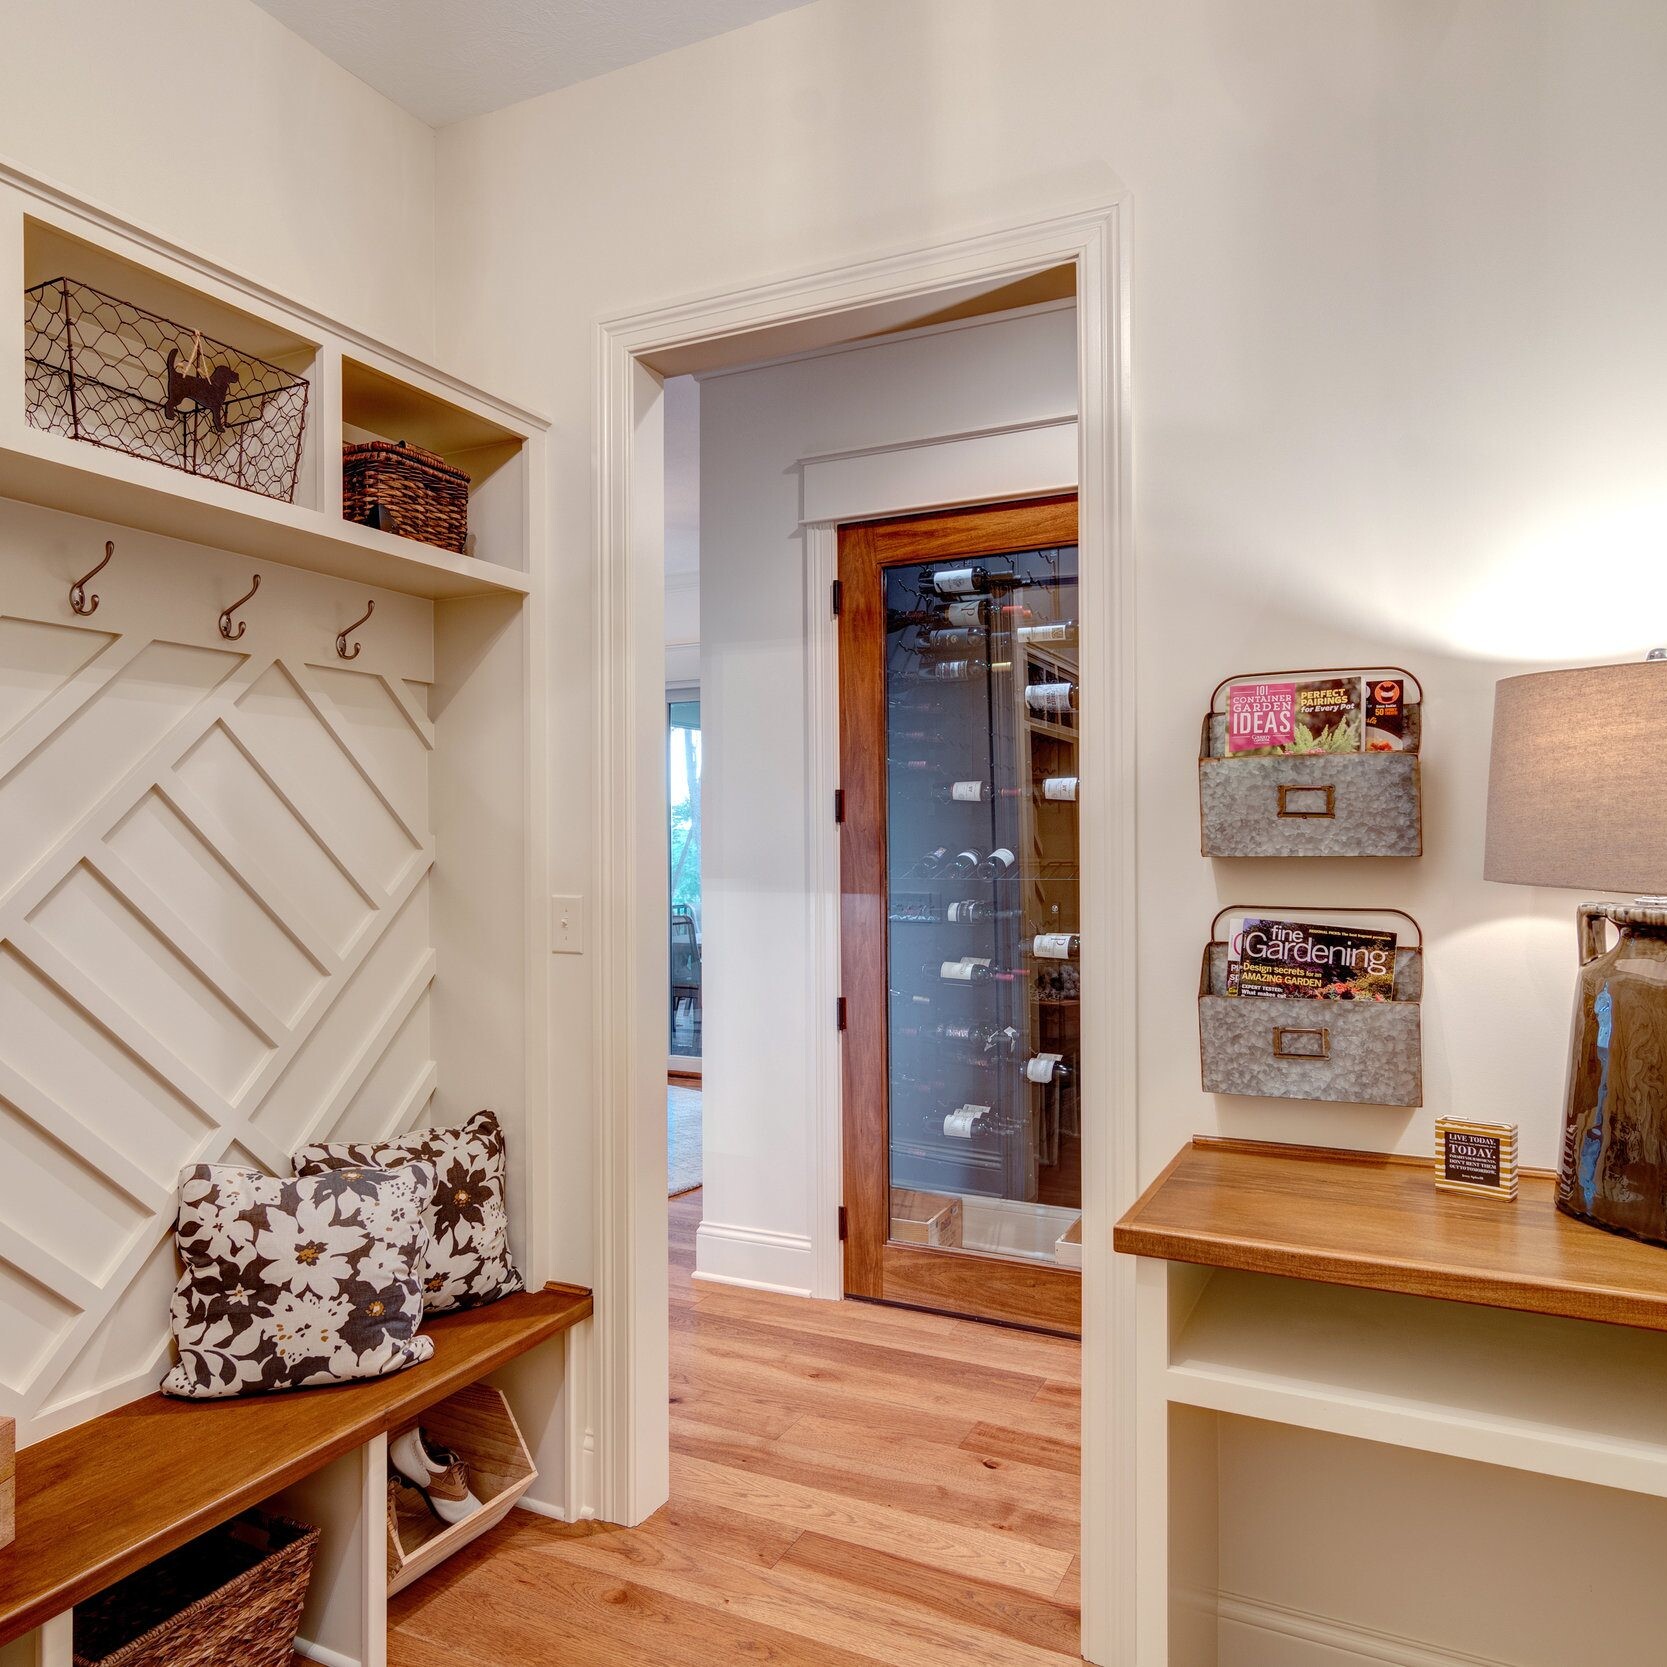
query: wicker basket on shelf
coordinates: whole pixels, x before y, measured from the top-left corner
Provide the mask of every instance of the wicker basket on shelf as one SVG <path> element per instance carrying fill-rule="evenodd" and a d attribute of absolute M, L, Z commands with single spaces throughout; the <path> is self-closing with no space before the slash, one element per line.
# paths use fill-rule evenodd
<path fill-rule="evenodd" d="M 470 475 L 445 463 L 438 455 L 406 442 L 373 442 L 343 445 L 343 515 L 347 521 L 378 525 L 391 532 L 462 554 L 466 548 Z"/>
<path fill-rule="evenodd" d="M 252 1511 L 214 1529 L 132 1574 L 74 1610 L 73 1667 L 249 1667 L 290 1667 L 319 1534 L 317 1528 Z"/>

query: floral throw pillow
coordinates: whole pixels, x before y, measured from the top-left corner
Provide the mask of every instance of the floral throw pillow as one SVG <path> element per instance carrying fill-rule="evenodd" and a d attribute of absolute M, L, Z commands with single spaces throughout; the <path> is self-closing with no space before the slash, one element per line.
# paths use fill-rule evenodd
<path fill-rule="evenodd" d="M 493 1112 L 482 1109 L 456 1128 L 415 1131 L 390 1142 L 307 1146 L 294 1156 L 299 1176 L 359 1165 L 395 1170 L 412 1162 L 427 1165 L 435 1172 L 432 1202 L 428 1215 L 430 1237 L 424 1286 L 425 1303 L 429 1313 L 482 1305 L 523 1289 L 523 1280 L 512 1259 L 505 1196 L 506 1148 L 502 1127 Z"/>
<path fill-rule="evenodd" d="M 276 1178 L 252 1169 L 201 1164 L 182 1172 L 176 1237 L 183 1268 L 170 1308 L 179 1360 L 160 1385 L 167 1394 L 188 1398 L 216 1398 L 379 1377 L 432 1357 L 433 1341 L 417 1334 L 423 1315 L 422 1277 L 428 1237 L 425 1218 L 433 1171 L 418 1165 L 394 1171 L 346 1167 L 310 1178 Z"/>

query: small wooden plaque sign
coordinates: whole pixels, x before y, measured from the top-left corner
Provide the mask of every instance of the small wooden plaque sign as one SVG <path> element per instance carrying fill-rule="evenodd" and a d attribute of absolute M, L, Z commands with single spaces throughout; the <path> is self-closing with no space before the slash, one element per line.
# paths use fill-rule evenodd
<path fill-rule="evenodd" d="M 15 1423 L 11 1418 L 0 1417 L 0 1550 L 9 1545 L 15 1537 Z"/>
<path fill-rule="evenodd" d="M 1497 1198 L 1515 1198 L 1518 1190 L 1517 1159 L 1518 1132 L 1517 1125 L 1484 1123 L 1442 1117 L 1436 1123 L 1435 1184 L 1439 1189 Z"/>

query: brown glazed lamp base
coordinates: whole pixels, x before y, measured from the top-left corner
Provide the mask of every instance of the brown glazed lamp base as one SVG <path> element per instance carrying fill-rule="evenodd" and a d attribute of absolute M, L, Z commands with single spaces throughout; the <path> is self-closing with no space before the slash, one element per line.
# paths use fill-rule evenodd
<path fill-rule="evenodd" d="M 1631 905 L 1583 904 L 1577 914 L 1582 965 L 1577 988 L 1557 1192 L 1558 1209 L 1604 1230 L 1667 1246 L 1667 904 L 1652 900 Z M 1606 922 L 1619 927 L 1618 942 L 1607 947 Z"/>

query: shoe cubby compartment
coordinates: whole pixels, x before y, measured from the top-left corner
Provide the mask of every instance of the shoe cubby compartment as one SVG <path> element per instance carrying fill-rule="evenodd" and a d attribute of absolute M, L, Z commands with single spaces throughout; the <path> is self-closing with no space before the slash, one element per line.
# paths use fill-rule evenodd
<path fill-rule="evenodd" d="M 1403 679 L 1407 689 L 1403 751 L 1229 757 L 1225 703 L 1229 684 L 1261 680 L 1235 675 L 1218 685 L 1203 722 L 1198 766 L 1202 854 L 1207 857 L 1419 857 L 1423 851 L 1420 766 L 1422 690 L 1416 678 L 1399 668 L 1381 668 Z M 1338 668 L 1348 674 L 1360 668 Z"/>
<path fill-rule="evenodd" d="M 1344 911 L 1324 909 L 1244 909 L 1234 905 L 1217 915 L 1203 958 L 1198 998 L 1202 1087 L 1208 1093 L 1417 1108 L 1423 1103 L 1421 1049 L 1422 935 L 1417 923 L 1397 910 L 1364 911 L 1406 919 L 1418 934 L 1416 944 L 1397 946 L 1394 999 L 1387 1001 L 1227 996 L 1228 943 L 1216 935 L 1227 916 L 1246 913 L 1297 920 L 1318 919 Z"/>
<path fill-rule="evenodd" d="M 391 1596 L 425 1574 L 463 1546 L 503 1520 L 536 1479 L 537 1470 L 504 1393 L 489 1385 L 477 1382 L 425 1410 L 419 1419 L 395 1432 L 390 1441 L 419 1424 L 429 1444 L 454 1450 L 467 1468 L 471 1489 L 482 1507 L 458 1523 L 442 1523 L 413 1489 L 390 1480 L 388 1535 L 388 1592 Z"/>

